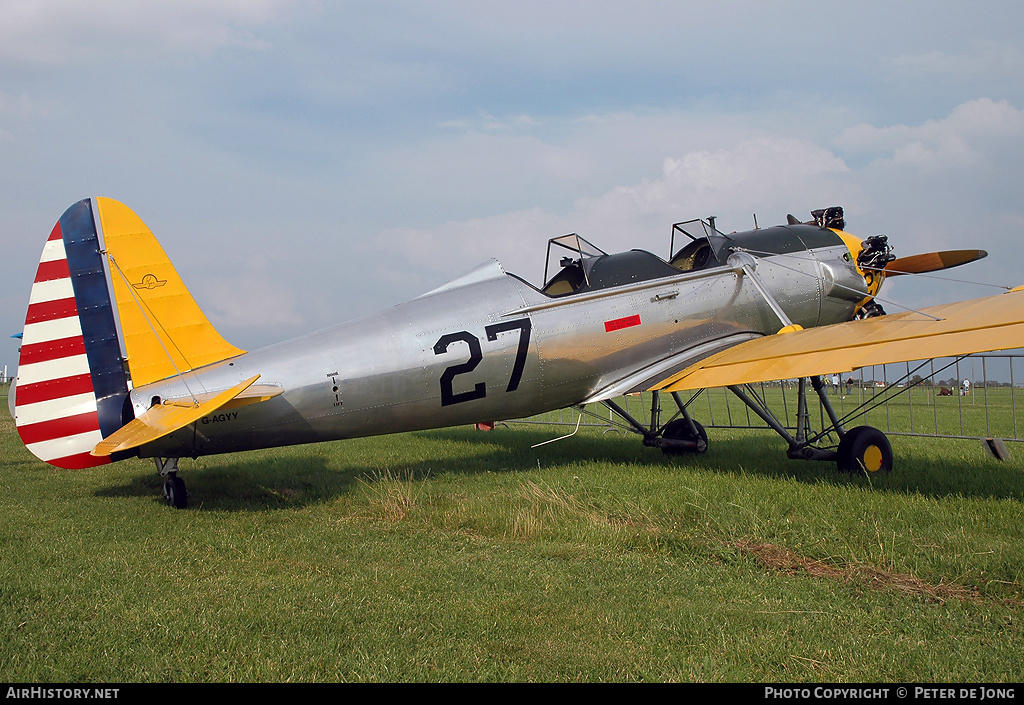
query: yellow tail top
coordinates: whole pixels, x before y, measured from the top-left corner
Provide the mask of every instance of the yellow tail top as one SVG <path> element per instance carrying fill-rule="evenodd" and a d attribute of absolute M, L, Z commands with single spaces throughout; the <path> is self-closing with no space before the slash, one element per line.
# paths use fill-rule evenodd
<path fill-rule="evenodd" d="M 199 308 L 151 231 L 132 210 L 120 202 L 107 198 L 96 199 L 119 321 L 128 359 L 128 364 L 133 386 L 137 387 L 245 353 L 223 339 Z"/>

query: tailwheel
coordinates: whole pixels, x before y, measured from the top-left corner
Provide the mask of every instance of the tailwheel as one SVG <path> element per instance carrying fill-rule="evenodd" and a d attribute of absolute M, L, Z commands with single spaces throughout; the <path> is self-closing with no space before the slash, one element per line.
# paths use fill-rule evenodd
<path fill-rule="evenodd" d="M 685 453 L 694 453 L 701 454 L 706 453 L 708 445 L 708 438 L 705 430 L 700 423 L 681 418 L 669 422 L 665 427 L 662 433 L 662 438 L 669 443 L 661 446 L 662 452 L 667 455 L 681 455 Z M 678 440 L 681 443 L 670 443 Z"/>
<path fill-rule="evenodd" d="M 186 508 L 188 503 L 188 495 L 184 481 L 175 474 L 170 474 L 164 484 L 163 492 L 164 498 L 168 505 L 180 509 Z"/>
<path fill-rule="evenodd" d="M 890 472 L 892 468 L 893 455 L 890 443 L 884 433 L 874 427 L 860 426 L 846 432 L 840 441 L 837 451 L 837 467 L 841 472 L 874 474 L 880 472 Z"/>

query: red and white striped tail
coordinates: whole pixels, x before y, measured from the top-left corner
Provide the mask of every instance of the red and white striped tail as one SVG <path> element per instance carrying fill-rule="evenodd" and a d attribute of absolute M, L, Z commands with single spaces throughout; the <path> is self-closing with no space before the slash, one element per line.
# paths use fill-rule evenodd
<path fill-rule="evenodd" d="M 60 225 L 56 223 L 46 243 L 32 288 L 22 341 L 15 398 L 16 425 L 21 438 L 31 452 L 42 460 L 60 467 L 79 468 L 100 464 L 88 453 L 102 438 L 99 424 L 97 402 L 92 382 Z"/>
<path fill-rule="evenodd" d="M 41 460 L 61 468 L 85 468 L 110 462 L 110 458 L 90 456 L 90 450 L 106 435 L 101 428 L 101 417 L 108 416 L 107 427 L 120 425 L 120 407 L 127 392 L 127 379 L 123 372 L 98 238 L 90 201 L 82 201 L 71 207 L 54 227 L 44 247 L 31 292 L 22 341 L 15 391 L 15 417 L 17 430 L 28 449 Z M 68 249 L 75 251 L 69 263 Z"/>

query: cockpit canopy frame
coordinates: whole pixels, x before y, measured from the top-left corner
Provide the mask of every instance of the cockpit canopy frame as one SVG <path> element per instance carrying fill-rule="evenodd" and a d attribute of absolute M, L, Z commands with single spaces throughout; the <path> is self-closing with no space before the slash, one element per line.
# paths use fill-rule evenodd
<path fill-rule="evenodd" d="M 720 263 L 725 262 L 729 254 L 729 248 L 734 245 L 734 240 L 715 228 L 714 217 L 707 220 L 701 219 L 695 219 L 674 223 L 672 227 L 668 262 L 685 270 L 704 268 L 704 262 L 686 261 L 691 258 L 701 258 L 705 261 L 709 258 Z M 677 233 L 688 236 L 689 241 L 677 251 L 675 243 Z M 705 242 L 710 247 L 710 251 L 703 252 Z"/>
<path fill-rule="evenodd" d="M 583 260 L 609 254 L 603 250 L 576 233 L 572 233 L 548 239 L 547 253 L 545 261 L 544 284 L 545 289 L 552 284 L 552 280 L 560 275 L 565 267 L 575 265 L 579 266 L 585 282 L 589 285 L 586 268 L 582 266 Z M 551 269 L 552 255 L 560 256 L 557 267 L 551 279 L 547 276 Z M 573 254 L 565 255 L 563 250 Z"/>

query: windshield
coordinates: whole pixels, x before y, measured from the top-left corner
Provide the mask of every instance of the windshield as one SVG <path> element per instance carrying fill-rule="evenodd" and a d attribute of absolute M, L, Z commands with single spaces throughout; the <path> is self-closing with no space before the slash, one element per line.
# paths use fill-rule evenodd
<path fill-rule="evenodd" d="M 608 254 L 577 234 L 573 233 L 549 239 L 545 266 L 543 290 L 547 293 L 565 293 L 576 289 L 588 280 L 587 269 L 584 265 L 585 260 L 602 256 Z M 548 273 L 553 271 L 553 275 L 549 278 Z"/>
<path fill-rule="evenodd" d="M 734 244 L 732 239 L 717 230 L 714 224 L 714 219 L 709 219 L 710 222 L 698 219 L 673 224 L 670 246 L 670 263 L 685 271 L 702 269 L 724 263 L 729 254 L 729 248 Z M 682 240 L 683 234 L 690 240 Z M 677 246 L 677 239 L 682 243 Z"/>

